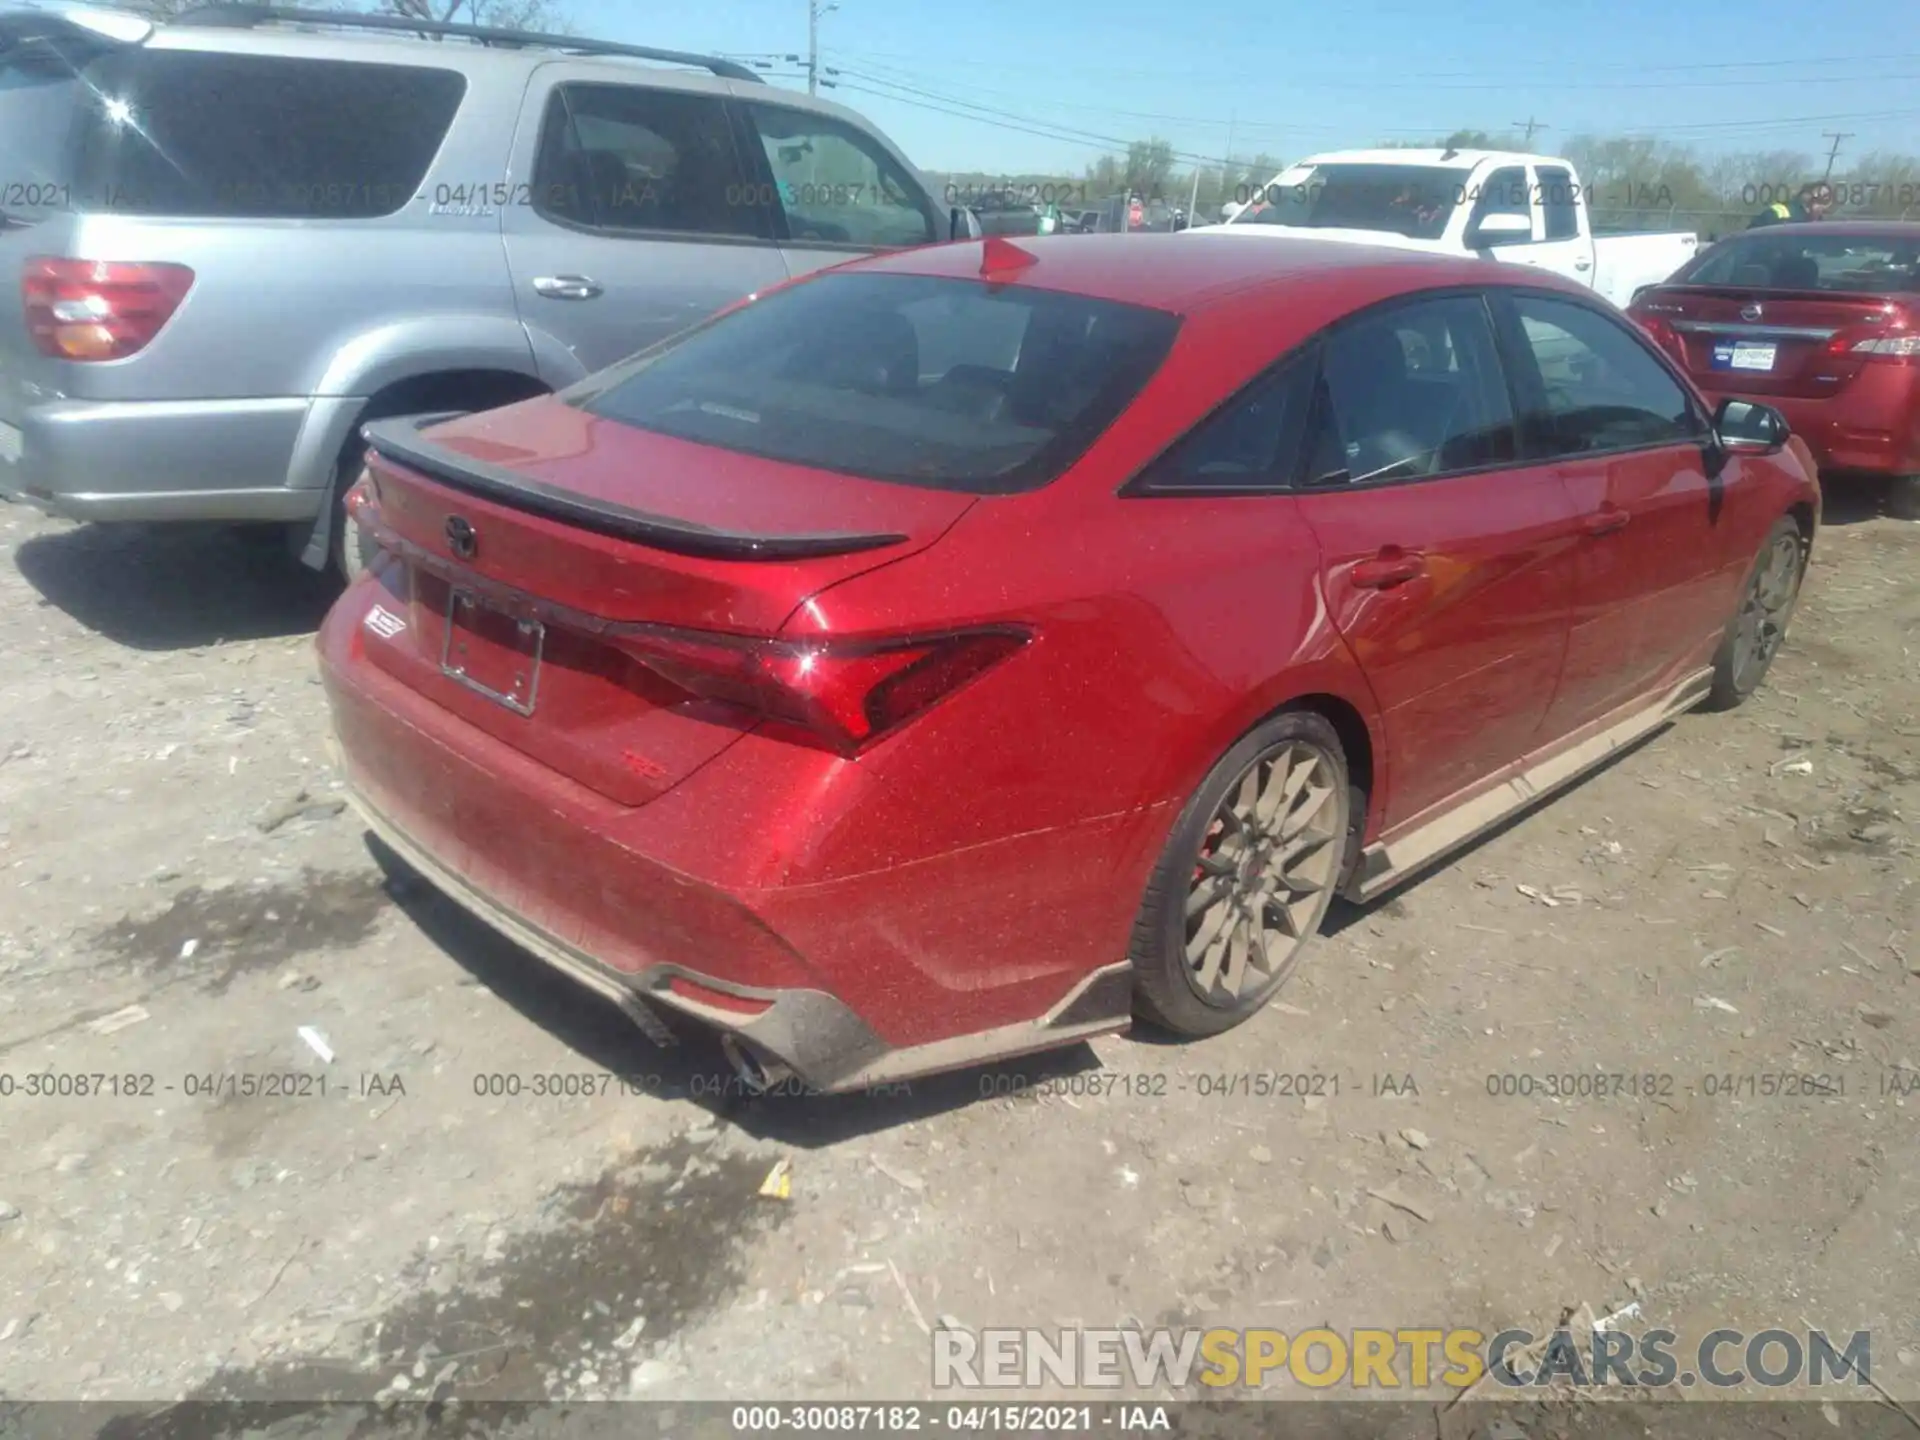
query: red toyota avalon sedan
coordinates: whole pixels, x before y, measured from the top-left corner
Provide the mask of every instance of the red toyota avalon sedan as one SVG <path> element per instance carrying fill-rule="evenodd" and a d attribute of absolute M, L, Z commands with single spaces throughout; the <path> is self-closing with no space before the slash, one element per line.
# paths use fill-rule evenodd
<path fill-rule="evenodd" d="M 353 510 L 381 553 L 328 616 L 319 640 L 340 755 L 370 829 L 453 898 L 656 1033 L 663 1008 L 716 1026 L 743 1081 L 843 1090 L 1051 1047 L 1149 1019 L 1191 1037 L 1222 1031 L 1255 1013 L 1293 972 L 1336 891 L 1364 902 L 1703 700 L 1731 706 L 1757 687 L 1785 632 L 1821 510 L 1809 459 L 1768 407 L 1732 401 L 1715 417 L 1674 364 L 1618 311 L 1538 271 L 1320 242 L 1223 248 L 1170 235 L 973 241 L 861 261 L 769 292 L 565 392 L 479 415 L 377 422 Z"/>
<path fill-rule="evenodd" d="M 1630 308 L 1635 318 L 1683 364 L 1696 384 L 1713 396 L 1737 395 L 1778 407 L 1824 468 L 1890 479 L 1893 511 L 1905 518 L 1920 519 L 1920 223 L 1830 222 L 1773 226 L 1737 235 L 1703 252 L 1663 285 L 1639 292 Z"/>

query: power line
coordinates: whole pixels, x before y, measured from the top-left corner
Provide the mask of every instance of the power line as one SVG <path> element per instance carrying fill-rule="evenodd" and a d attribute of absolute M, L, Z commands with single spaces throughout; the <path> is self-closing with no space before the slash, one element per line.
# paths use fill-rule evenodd
<path fill-rule="evenodd" d="M 1790 67 L 1803 69 L 1821 65 L 1889 65 L 1920 61 L 1920 54 L 1905 54 L 1661 65 L 1594 66 L 1580 63 L 1581 73 L 1622 70 L 1637 74 L 1676 74 Z M 1392 72 L 1392 83 L 1385 77 L 1361 75 L 1342 82 L 1319 81 L 1262 72 L 1257 81 L 1270 90 L 1277 77 L 1294 88 L 1314 86 L 1360 90 L 1430 88 L 1435 80 L 1464 80 L 1476 82 L 1465 86 L 1440 88 L 1511 89 L 1512 77 L 1486 80 L 1484 71 L 1425 72 Z M 993 71 L 1038 71 L 1058 75 L 1058 66 L 1019 65 L 997 58 L 991 61 L 967 61 L 948 56 L 929 57 L 902 52 L 854 49 L 840 52 L 861 60 L 888 57 L 909 59 L 951 70 L 974 66 Z M 1849 74 L 1779 78 L 1775 77 L 1724 82 L 1700 82 L 1709 89 L 1721 84 L 1774 85 L 1803 83 L 1856 85 L 1877 80 L 1908 81 L 1912 76 L 1865 76 Z M 1103 68 L 1102 73 L 1167 79 L 1203 73 L 1216 84 L 1223 78 L 1214 72 L 1176 71 L 1163 68 L 1150 70 L 1115 70 Z M 1674 88 L 1671 82 L 1657 81 L 1643 84 L 1576 84 L 1571 89 Z"/>
<path fill-rule="evenodd" d="M 1516 125 L 1524 125 L 1525 133 L 1523 141 L 1523 148 L 1531 150 L 1532 139 L 1537 129 L 1547 129 L 1552 127 L 1536 121 L 1530 116 L 1525 122 L 1509 122 Z"/>

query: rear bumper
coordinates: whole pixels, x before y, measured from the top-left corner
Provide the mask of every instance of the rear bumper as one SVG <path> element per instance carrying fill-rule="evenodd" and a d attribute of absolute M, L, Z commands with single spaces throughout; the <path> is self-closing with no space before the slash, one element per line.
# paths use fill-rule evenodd
<path fill-rule="evenodd" d="M 0 462 L 0 495 L 66 518 L 96 521 L 299 521 L 317 516 L 325 497 L 320 490 L 288 487 L 287 480 L 297 440 L 312 403 L 305 398 L 192 402 L 99 402 L 64 400 L 35 406 L 18 417 L 18 459 Z"/>
<path fill-rule="evenodd" d="M 809 988 L 766 989 L 742 986 L 665 963 L 635 974 L 615 970 L 488 895 L 447 862 L 429 853 L 355 790 L 348 791 L 368 829 L 441 892 L 538 959 L 626 1011 L 644 1032 L 653 1030 L 645 1006 L 675 1011 L 708 1025 L 754 1053 L 764 1074 L 787 1070 L 804 1086 L 825 1093 L 844 1093 L 1051 1048 L 1123 1028 L 1131 1003 L 1131 968 L 1124 962 L 1092 973 L 1039 1020 L 909 1047 L 891 1048 L 845 1002 L 823 991 Z M 764 1006 L 751 1016 L 692 998 L 676 987 L 687 983 Z"/>
<path fill-rule="evenodd" d="M 444 893 L 544 962 L 616 1003 L 645 1028 L 655 1009 L 673 1010 L 718 1030 L 818 1091 L 839 1092 L 1048 1049 L 1127 1028 L 1131 1021 L 1131 973 L 1122 947 L 1062 943 L 1089 928 L 1079 917 L 1095 904 L 1116 910 L 1123 933 L 1133 906 L 1117 894 L 1105 855 L 1118 828 L 1090 827 L 1065 835 L 1023 836 L 848 877 L 774 876 L 768 865 L 781 784 L 738 759 L 714 762 L 644 806 L 620 806 L 453 715 L 364 658 L 363 623 L 382 581 L 374 576 L 344 595 L 321 630 L 320 650 L 340 764 L 368 828 Z M 1046 849 L 1085 860 L 1084 879 L 1051 871 L 1035 882 Z M 818 790 L 792 786 L 792 804 L 818 802 Z M 1048 932 L 1048 911 L 1066 915 L 1072 929 Z"/>
<path fill-rule="evenodd" d="M 1901 365 L 1888 365 L 1863 372 L 1844 390 L 1832 397 L 1809 399 L 1772 395 L 1741 394 L 1772 406 L 1785 415 L 1793 432 L 1805 440 L 1822 469 L 1888 476 L 1920 474 L 1920 369 Z M 1717 396 L 1740 392 L 1718 391 Z"/>

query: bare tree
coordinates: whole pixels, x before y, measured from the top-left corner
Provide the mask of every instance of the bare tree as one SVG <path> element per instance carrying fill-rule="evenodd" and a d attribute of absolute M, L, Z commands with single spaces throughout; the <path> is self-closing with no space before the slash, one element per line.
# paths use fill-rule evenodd
<path fill-rule="evenodd" d="M 384 14 L 403 18 L 569 34 L 574 31 L 560 0 L 279 0 L 292 7 Z M 129 7 L 158 20 L 169 20 L 187 11 L 206 6 L 216 0 L 127 0 Z"/>
<path fill-rule="evenodd" d="M 400 17 L 554 33 L 571 33 L 571 27 L 557 0 L 379 0 L 369 8 Z"/>

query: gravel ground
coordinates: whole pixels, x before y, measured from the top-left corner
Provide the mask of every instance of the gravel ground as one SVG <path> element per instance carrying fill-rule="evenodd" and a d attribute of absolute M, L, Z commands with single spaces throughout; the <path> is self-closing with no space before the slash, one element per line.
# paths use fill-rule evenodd
<path fill-rule="evenodd" d="M 1210 1043 L 1120 1036 L 1015 1069 L 967 1072 L 871 1097 L 737 1101 L 701 1036 L 662 1052 L 380 857 L 343 807 L 328 765 L 310 635 L 332 592 L 269 545 L 235 535 L 80 528 L 0 508 L 0 988 L 0 1396 L 14 1400 L 336 1396 L 830 1398 L 925 1395 L 931 1325 L 1548 1326 L 1585 1303 L 1598 1315 L 1638 1298 L 1646 1324 L 1872 1330 L 1876 1379 L 1920 1413 L 1920 948 L 1913 939 L 1920 762 L 1920 532 L 1834 499 L 1791 640 L 1762 695 L 1732 716 L 1693 715 L 1384 904 L 1339 911 L 1283 1003 Z M 1671 1075 L 1658 1094 L 1549 1097 L 1550 1076 Z M 1836 1076 L 1844 1095 L 1775 1095 L 1746 1076 Z M 1249 1093 L 1248 1075 L 1317 1075 L 1319 1094 Z M 30 1094 L 103 1074 L 123 1093 Z M 789 1165 L 789 1199 L 758 1194 L 775 1163 Z"/>

